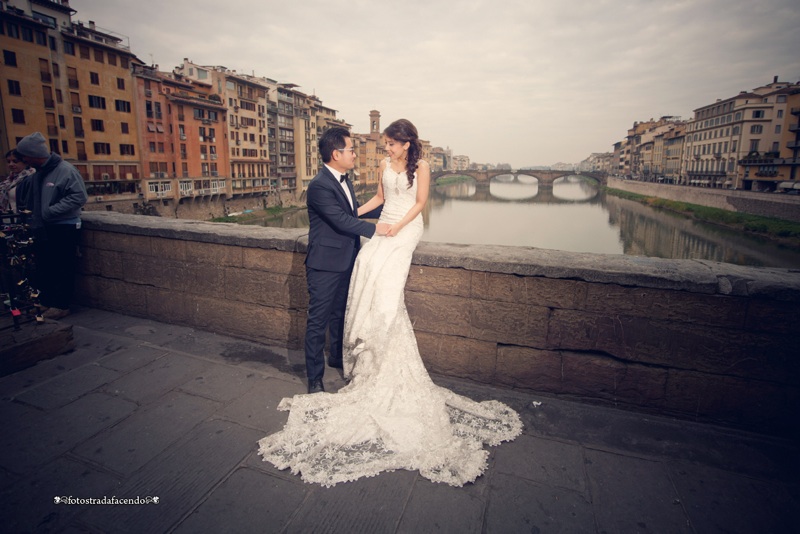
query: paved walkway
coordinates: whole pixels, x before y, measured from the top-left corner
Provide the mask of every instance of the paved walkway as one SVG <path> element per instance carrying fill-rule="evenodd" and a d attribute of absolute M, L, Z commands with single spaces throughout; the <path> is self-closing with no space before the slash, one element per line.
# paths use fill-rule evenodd
<path fill-rule="evenodd" d="M 519 410 L 526 432 L 517 440 L 492 449 L 489 470 L 473 484 L 460 489 L 432 483 L 413 472 L 401 471 L 326 488 L 307 484 L 259 459 L 255 441 L 281 428 L 287 415 L 274 409 L 282 397 L 305 392 L 303 355 L 191 329 L 85 308 L 61 321 L 73 325 L 77 350 L 0 380 L 2 431 L 0 438 L 0 518 L 3 532 L 202 532 L 463 533 L 496 532 L 697 532 L 793 532 L 799 522 L 797 444 L 716 427 L 598 407 L 436 377 L 437 382 L 476 399 L 497 398 Z M 78 499 L 158 499 L 157 504 L 84 504 Z M 342 386 L 342 379 L 328 369 L 325 382 L 329 391 Z"/>

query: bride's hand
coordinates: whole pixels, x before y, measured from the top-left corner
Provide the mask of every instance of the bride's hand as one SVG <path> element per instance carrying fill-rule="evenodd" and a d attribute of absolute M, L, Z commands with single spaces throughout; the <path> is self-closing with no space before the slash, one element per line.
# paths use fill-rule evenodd
<path fill-rule="evenodd" d="M 395 225 L 391 225 L 386 235 L 388 237 L 393 237 L 397 235 L 401 229 L 401 227 L 397 224 L 393 224 Z"/>

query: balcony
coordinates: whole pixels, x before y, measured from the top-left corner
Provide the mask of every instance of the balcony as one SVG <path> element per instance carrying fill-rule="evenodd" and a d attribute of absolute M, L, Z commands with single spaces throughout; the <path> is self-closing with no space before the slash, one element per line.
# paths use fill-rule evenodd
<path fill-rule="evenodd" d="M 788 142 L 786 146 L 790 149 L 800 149 L 800 142 L 798 141 L 790 141 L 792 142 Z"/>
<path fill-rule="evenodd" d="M 791 124 L 789 127 L 789 131 L 793 132 L 797 133 L 796 132 L 800 131 L 800 123 L 796 124 Z"/>

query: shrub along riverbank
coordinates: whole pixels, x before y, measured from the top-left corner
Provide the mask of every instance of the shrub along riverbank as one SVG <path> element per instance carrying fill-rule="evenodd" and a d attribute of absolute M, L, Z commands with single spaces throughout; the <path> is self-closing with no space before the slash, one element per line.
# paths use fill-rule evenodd
<path fill-rule="evenodd" d="M 699 221 L 723 226 L 761 236 L 769 239 L 789 248 L 800 250 L 800 223 L 779 219 L 747 214 L 648 196 L 638 194 L 611 188 L 604 188 L 606 193 L 622 198 L 636 201 L 649 206 L 675 212 Z"/>

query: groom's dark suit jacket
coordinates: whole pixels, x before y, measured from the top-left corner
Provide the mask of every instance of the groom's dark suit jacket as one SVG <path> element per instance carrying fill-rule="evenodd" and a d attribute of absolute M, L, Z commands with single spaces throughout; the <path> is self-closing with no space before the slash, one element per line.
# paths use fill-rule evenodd
<path fill-rule="evenodd" d="M 310 183 L 307 192 L 307 204 L 310 223 L 309 239 L 306 264 L 309 268 L 326 271 L 343 272 L 352 267 L 356 251 L 360 248 L 360 236 L 371 238 L 375 231 L 375 225 L 358 219 L 357 214 L 358 203 L 351 182 L 347 182 L 354 205 L 352 209 L 347 198 L 339 183 L 327 167 L 324 166 Z"/>

